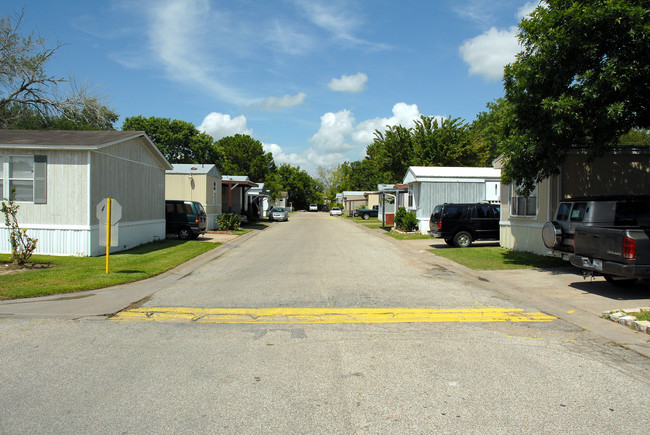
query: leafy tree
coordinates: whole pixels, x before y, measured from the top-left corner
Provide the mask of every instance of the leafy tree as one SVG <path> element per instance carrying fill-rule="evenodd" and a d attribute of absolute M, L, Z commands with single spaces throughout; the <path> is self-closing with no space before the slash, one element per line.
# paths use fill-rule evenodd
<path fill-rule="evenodd" d="M 367 159 L 387 183 L 395 183 L 401 180 L 409 166 L 411 166 L 415 160 L 412 138 L 412 130 L 399 125 L 395 126 L 389 126 L 385 132 L 375 130 L 373 143 L 368 146 L 366 150 Z"/>
<path fill-rule="evenodd" d="M 484 163 L 484 155 L 490 153 L 480 149 L 481 145 L 477 146 L 473 143 L 469 125 L 463 120 L 459 118 L 446 118 L 439 120 L 433 117 L 421 116 L 420 120 L 415 120 L 415 126 L 412 131 L 413 155 L 412 164 L 422 166 L 479 166 Z"/>
<path fill-rule="evenodd" d="M 508 135 L 501 148 L 504 158 L 503 181 L 523 186 L 524 193 L 533 188 L 535 183 L 559 172 L 559 167 L 569 151 L 577 147 L 588 149 L 592 157 L 600 155 L 618 142 L 620 137 L 634 128 L 650 128 L 650 8 L 647 0 L 546 0 L 531 15 L 519 24 L 519 39 L 523 47 L 515 62 L 506 66 L 504 75 L 505 97 L 512 111 L 508 127 Z"/>
<path fill-rule="evenodd" d="M 98 119 L 92 120 L 82 116 L 77 116 L 73 114 L 69 117 L 49 115 L 44 115 L 34 109 L 17 105 L 10 105 L 0 110 L 0 119 L 6 119 L 5 128 L 13 129 L 34 130 L 44 129 L 51 130 L 114 130 L 114 123 L 118 121 L 119 115 L 108 108 L 103 119 Z"/>
<path fill-rule="evenodd" d="M 21 33 L 22 13 L 16 17 L 0 17 L 0 128 L 15 128 L 23 122 L 29 123 L 30 118 L 36 115 L 46 119 L 54 120 L 58 118 L 74 125 L 89 125 L 104 129 L 110 129 L 118 116 L 101 102 L 101 98 L 86 85 L 77 86 L 68 79 L 46 74 L 46 64 L 64 44 L 59 43 L 48 49 L 46 39 L 32 34 L 24 37 Z M 70 85 L 66 91 L 61 88 L 64 84 Z"/>
<path fill-rule="evenodd" d="M 148 136 L 170 163 L 197 163 L 214 164 L 220 167 L 223 158 L 219 150 L 213 146 L 213 138 L 205 133 L 198 131 L 194 125 L 188 122 L 166 118 L 136 116 L 126 118 L 122 127 L 123 131 L 145 131 Z"/>
<path fill-rule="evenodd" d="M 247 135 L 237 134 L 234 136 L 224 137 L 215 143 L 215 146 L 223 156 L 223 160 L 219 168 L 222 174 L 231 175 L 248 175 L 252 181 L 261 182 L 266 180 L 268 175 L 272 173 L 275 169 L 275 164 L 273 158 L 272 153 L 265 153 L 261 142 Z"/>
<path fill-rule="evenodd" d="M 318 182 L 311 177 L 307 172 L 288 164 L 281 164 L 273 173 L 269 174 L 266 180 L 266 186 L 271 190 L 273 198 L 277 198 L 280 192 L 288 192 L 288 199 L 296 209 L 306 209 L 309 204 L 321 202 L 322 193 Z"/>

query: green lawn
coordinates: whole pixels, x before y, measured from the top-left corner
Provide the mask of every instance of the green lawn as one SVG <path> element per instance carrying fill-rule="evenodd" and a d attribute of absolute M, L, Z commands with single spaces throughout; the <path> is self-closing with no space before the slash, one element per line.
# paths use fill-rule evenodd
<path fill-rule="evenodd" d="M 388 235 L 398 240 L 405 240 L 426 239 L 431 239 L 431 236 L 427 235 L 419 234 L 402 234 L 394 232 L 387 232 L 387 236 Z"/>
<path fill-rule="evenodd" d="M 54 266 L 48 269 L 28 271 L 0 276 L 0 300 L 41 296 L 95 289 L 136 281 L 160 274 L 220 245 L 216 243 L 193 241 L 166 240 L 140 246 L 130 250 L 112 254 L 109 258 L 109 274 L 105 273 L 105 257 L 68 257 L 35 255 L 29 260 L 36 263 L 49 263 Z M 10 255 L 0 255 L 0 262 L 9 262 Z"/>
<path fill-rule="evenodd" d="M 475 270 L 504 270 L 515 269 L 538 268 L 568 267 L 568 263 L 560 259 L 536 255 L 531 253 L 517 252 L 498 247 L 487 247 L 473 246 L 475 247 L 463 248 L 432 249 L 429 251 L 436 255 L 444 257 Z"/>

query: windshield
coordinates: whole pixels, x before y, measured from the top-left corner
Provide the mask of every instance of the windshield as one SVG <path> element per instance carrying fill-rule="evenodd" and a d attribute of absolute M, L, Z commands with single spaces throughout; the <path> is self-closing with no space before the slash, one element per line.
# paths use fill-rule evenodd
<path fill-rule="evenodd" d="M 280 207 L 276 207 L 274 208 L 273 208 L 272 212 L 284 212 L 285 210 L 284 208 Z"/>

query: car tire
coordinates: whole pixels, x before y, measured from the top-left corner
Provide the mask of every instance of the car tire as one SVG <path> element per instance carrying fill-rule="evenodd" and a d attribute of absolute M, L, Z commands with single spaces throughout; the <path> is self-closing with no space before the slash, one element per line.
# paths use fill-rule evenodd
<path fill-rule="evenodd" d="M 178 231 L 178 238 L 181 240 L 188 240 L 191 238 L 192 234 L 191 230 L 187 227 L 181 227 Z"/>
<path fill-rule="evenodd" d="M 470 233 L 466 231 L 461 231 L 457 233 L 456 234 L 453 239 L 454 245 L 459 248 L 465 248 L 471 246 L 472 241 L 472 237 Z"/>
<path fill-rule="evenodd" d="M 605 280 L 609 283 L 615 286 L 620 287 L 628 287 L 633 285 L 639 280 L 636 278 L 625 278 L 619 279 L 614 277 L 610 275 L 604 275 Z"/>
<path fill-rule="evenodd" d="M 365 220 L 368 220 L 370 216 L 369 215 L 368 213 L 364 213 L 362 217 L 364 221 Z"/>
<path fill-rule="evenodd" d="M 445 238 L 444 240 L 447 245 L 451 246 L 455 246 L 454 240 L 449 238 Z"/>

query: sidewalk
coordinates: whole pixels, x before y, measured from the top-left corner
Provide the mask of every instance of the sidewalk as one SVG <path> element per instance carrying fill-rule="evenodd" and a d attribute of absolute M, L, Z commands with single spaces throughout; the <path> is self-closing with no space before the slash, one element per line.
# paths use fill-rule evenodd
<path fill-rule="evenodd" d="M 434 258 L 456 272 L 465 274 L 476 279 L 476 284 L 497 292 L 506 297 L 530 304 L 543 311 L 621 345 L 631 348 L 650 358 L 650 334 L 640 332 L 603 318 L 602 314 L 609 311 L 642 307 L 650 307 L 650 289 L 647 281 L 628 288 L 617 287 L 610 284 L 601 277 L 583 279 L 581 272 L 576 268 L 572 267 L 548 269 L 522 269 L 495 271 L 473 270 L 441 257 Z M 448 249 L 444 241 L 435 239 L 422 239 L 420 240 L 406 240 L 397 242 L 410 248 L 434 256 L 429 250 Z M 482 245 L 499 246 L 495 242 L 476 242 L 476 246 Z"/>

